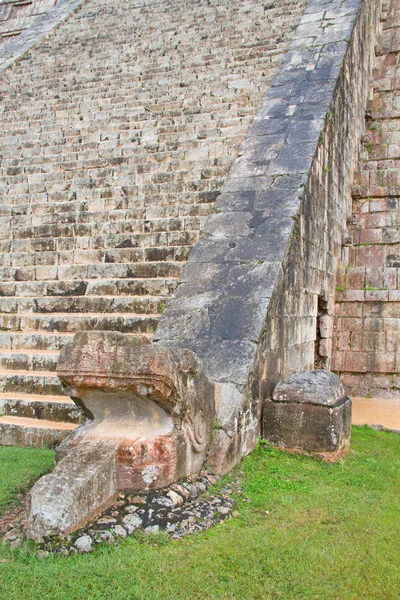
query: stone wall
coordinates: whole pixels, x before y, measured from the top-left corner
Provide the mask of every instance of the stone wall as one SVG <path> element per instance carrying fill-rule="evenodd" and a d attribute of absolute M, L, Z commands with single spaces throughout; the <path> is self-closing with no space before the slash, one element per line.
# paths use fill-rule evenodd
<path fill-rule="evenodd" d="M 383 25 L 383 32 L 376 47 L 376 67 L 374 71 L 366 116 L 366 130 L 362 140 L 362 151 L 353 186 L 353 216 L 347 241 L 348 257 L 343 268 L 338 272 L 336 296 L 335 342 L 333 368 L 338 372 L 352 395 L 365 397 L 386 398 L 400 398 L 400 335 L 399 331 L 400 315 L 400 254 L 399 157 L 398 62 L 399 58 L 400 6 L 397 0 L 386 6 Z"/>
<path fill-rule="evenodd" d="M 180 284 L 161 319 L 156 335 L 159 343 L 190 348 L 203 359 L 207 375 L 217 384 L 217 416 L 210 462 L 217 471 L 227 471 L 238 458 L 252 449 L 257 439 L 263 399 L 268 398 L 279 379 L 291 372 L 330 364 L 336 266 L 343 264 L 342 244 L 351 212 L 350 186 L 357 153 L 359 135 L 364 126 L 364 113 L 376 33 L 379 28 L 380 3 L 374 2 L 343 2 L 315 0 L 308 5 L 288 52 L 225 184 L 205 227 L 206 235 L 195 247 L 181 277 Z"/>

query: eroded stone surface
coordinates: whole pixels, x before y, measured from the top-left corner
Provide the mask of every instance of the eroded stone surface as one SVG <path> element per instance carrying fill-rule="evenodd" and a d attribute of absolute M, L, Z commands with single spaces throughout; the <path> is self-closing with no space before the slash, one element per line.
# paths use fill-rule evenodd
<path fill-rule="evenodd" d="M 43 537 L 54 535 L 64 536 L 80 527 L 92 516 L 97 514 L 101 508 L 112 502 L 117 494 L 117 472 L 116 445 L 103 440 L 98 441 L 86 445 L 74 448 L 71 453 L 57 464 L 52 473 L 44 476 L 34 485 L 30 493 L 30 508 L 27 528 L 28 536 L 38 542 L 42 541 Z"/>
<path fill-rule="evenodd" d="M 351 431 L 351 400 L 346 396 L 343 384 L 335 374 L 320 370 L 315 370 L 307 373 L 295 373 L 279 383 L 274 392 L 272 399 L 265 399 L 263 407 L 263 430 L 265 438 L 271 443 L 279 447 L 323 454 L 328 452 L 330 460 L 339 459 L 341 450 L 349 444 Z"/>
<path fill-rule="evenodd" d="M 321 370 L 311 370 L 313 371 L 295 373 L 290 375 L 277 385 L 273 393 L 273 401 L 278 402 L 306 404 L 313 404 L 321 406 L 334 406 L 346 396 L 345 388 L 339 378 L 332 372 Z"/>

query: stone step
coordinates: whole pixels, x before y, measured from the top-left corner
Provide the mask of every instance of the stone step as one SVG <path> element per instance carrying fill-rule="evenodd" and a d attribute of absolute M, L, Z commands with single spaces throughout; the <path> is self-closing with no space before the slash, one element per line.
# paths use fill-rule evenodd
<path fill-rule="evenodd" d="M 123 333 L 145 333 L 150 334 L 154 333 L 157 326 L 160 314 L 153 314 L 141 315 L 129 313 L 125 314 L 85 314 L 53 313 L 51 314 L 28 314 L 8 315 L 0 314 L 0 331 L 5 332 L 23 332 L 27 334 L 44 331 L 48 332 L 71 333 L 88 330 L 112 330 L 119 331 Z"/>
<path fill-rule="evenodd" d="M 74 333 L 46 332 L 41 331 L 29 332 L 12 332 L 6 333 L 0 332 L 0 349 L 5 350 L 12 350 L 16 352 L 20 351 L 24 352 L 28 350 L 58 351 L 67 343 L 72 341 Z M 151 338 L 152 334 L 147 334 L 125 333 L 125 335 L 136 337 L 146 337 Z"/>
<path fill-rule="evenodd" d="M 3 297 L 34 297 L 39 296 L 43 298 L 45 296 L 60 297 L 79 296 L 100 296 L 104 297 L 113 296 L 169 296 L 176 288 L 178 281 L 178 277 L 162 278 L 164 277 L 156 277 L 152 278 L 118 279 L 79 280 L 49 281 L 15 282 L 8 282 L 0 283 L 0 296 Z"/>
<path fill-rule="evenodd" d="M 35 350 L 37 351 L 23 349 L 21 350 L 0 350 L 0 370 L 33 371 L 44 371 L 55 372 L 58 358 L 58 352 L 45 351 L 41 350 Z"/>
<path fill-rule="evenodd" d="M 68 436 L 69 433 L 75 429 L 77 425 L 73 423 L 59 422 L 45 420 L 41 420 L 24 417 L 2 416 L 0 419 L 0 445 L 24 446 L 41 447 L 55 447 Z"/>
<path fill-rule="evenodd" d="M 0 393 L 8 394 L 13 393 L 34 394 L 44 396 L 66 396 L 61 384 L 55 372 L 48 371 L 12 370 L 1 369 L 0 372 Z"/>
<path fill-rule="evenodd" d="M 106 206 L 102 211 L 91 212 L 84 207 L 91 202 L 71 203 L 67 202 L 59 203 L 42 203 L 12 204 L 12 217 L 15 221 L 20 214 L 28 215 L 34 228 L 52 225 L 66 225 L 70 228 L 77 224 L 93 224 L 97 229 L 101 223 L 106 231 L 114 232 L 113 236 L 107 236 L 104 241 L 115 243 L 122 243 L 128 236 L 122 232 L 132 234 L 147 234 L 190 231 L 193 233 L 198 231 L 201 224 L 205 217 L 189 215 L 176 216 L 176 208 L 175 215 L 169 215 L 163 218 L 158 218 L 150 220 L 146 219 L 145 210 L 140 208 L 107 210 Z M 44 238 L 53 241 L 52 247 L 57 247 L 57 238 Z M 40 246 L 41 238 L 31 240 Z M 22 230 L 26 233 L 26 221 Z M 131 235 L 127 238 L 131 241 Z M 78 210 L 83 206 L 83 210 Z"/>
<path fill-rule="evenodd" d="M 13 240 L 29 239 L 34 246 L 38 248 L 42 247 L 44 251 L 61 246 L 63 238 L 73 238 L 77 240 L 81 238 L 91 238 L 91 248 L 97 247 L 103 249 L 109 249 L 121 247 L 134 248 L 138 247 L 179 246 L 195 243 L 199 236 L 199 230 L 182 229 L 160 230 L 137 232 L 137 221 L 100 221 L 93 220 L 89 223 L 81 223 L 77 224 L 63 223 L 54 217 L 54 223 L 26 226 L 31 219 L 24 217 L 23 226 L 17 227 L 16 218 L 10 217 L 13 225 Z M 147 227 L 147 221 L 143 221 L 143 227 Z"/>
<path fill-rule="evenodd" d="M 132 263 L 143 261 L 164 260 L 187 260 L 193 244 L 182 243 L 182 245 L 170 245 L 166 240 L 165 243 L 156 246 L 152 245 L 147 247 L 142 246 L 125 248 L 121 248 L 78 250 L 69 249 L 60 251 L 58 250 L 49 251 L 45 250 L 39 251 L 20 252 L 14 251 L 10 257 L 6 254 L 2 256 L 2 260 L 6 261 L 9 257 L 12 264 L 4 266 L 25 267 L 29 266 L 58 265 L 62 266 L 66 264 L 75 265 L 85 265 Z"/>
<path fill-rule="evenodd" d="M 83 424 L 85 419 L 79 408 L 68 397 L 56 396 L 48 396 L 19 393 L 0 393 L 0 415 L 9 416 L 16 416 L 49 421 L 63 422 L 68 423 Z"/>
<path fill-rule="evenodd" d="M 106 263 L 102 264 L 80 265 L 69 264 L 54 266 L 45 265 L 41 266 L 9 267 L 0 267 L 0 281 L 7 282 L 20 281 L 18 282 L 45 281 L 87 280 L 102 279 L 126 279 L 162 277 L 179 277 L 184 265 L 183 261 L 176 261 L 169 258 L 157 258 L 154 254 L 154 261 L 145 262 L 141 261 L 130 263 Z"/>
<path fill-rule="evenodd" d="M 92 296 L 44 297 L 26 297 L 22 298 L 8 297 L 3 297 L 0 306 L 0 314 L 23 314 L 30 313 L 34 314 L 57 313 L 71 313 L 71 315 L 85 313 L 100 313 L 105 315 L 118 313 L 155 314 L 161 313 L 165 309 L 168 297 L 137 296 L 113 297 Z"/>

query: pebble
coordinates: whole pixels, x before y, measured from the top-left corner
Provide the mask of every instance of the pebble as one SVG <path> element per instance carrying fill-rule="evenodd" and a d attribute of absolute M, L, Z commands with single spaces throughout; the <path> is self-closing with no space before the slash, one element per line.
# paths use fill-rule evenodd
<path fill-rule="evenodd" d="M 133 505 L 129 505 L 124 508 L 125 513 L 126 512 L 129 513 L 133 513 L 137 511 L 138 510 L 138 506 Z"/>
<path fill-rule="evenodd" d="M 148 534 L 157 534 L 160 532 L 160 528 L 159 525 L 152 525 L 154 526 L 150 526 L 146 527 L 144 531 Z"/>
<path fill-rule="evenodd" d="M 125 538 L 127 536 L 127 532 L 125 528 L 120 525 L 117 525 L 111 528 L 111 532 L 116 536 L 121 538 Z"/>
<path fill-rule="evenodd" d="M 172 490 L 170 490 L 167 494 L 168 497 L 170 498 L 174 505 L 179 505 L 183 504 L 183 499 L 181 495 Z"/>
<path fill-rule="evenodd" d="M 9 542 L 15 541 L 18 537 L 19 536 L 19 532 L 17 530 L 13 529 L 12 529 L 6 533 L 2 538 L 2 541 L 3 545 Z"/>
<path fill-rule="evenodd" d="M 155 504 L 169 508 L 174 506 L 175 504 L 171 498 L 167 497 L 161 497 L 153 500 L 153 501 Z"/>
<path fill-rule="evenodd" d="M 127 514 L 122 520 L 122 522 L 126 529 L 129 535 L 130 534 L 134 531 L 134 530 L 139 528 L 142 524 L 142 519 L 138 516 L 134 514 Z"/>
<path fill-rule="evenodd" d="M 93 540 L 92 539 L 89 535 L 83 535 L 76 540 L 74 545 L 77 550 L 82 553 L 90 552 L 92 549 Z"/>
<path fill-rule="evenodd" d="M 117 522 L 116 518 L 106 516 L 108 517 L 102 517 L 98 518 L 95 522 L 95 524 L 100 526 L 109 527 L 112 525 L 116 524 Z"/>
<path fill-rule="evenodd" d="M 115 539 L 113 533 L 112 535 L 111 531 L 105 530 L 107 531 L 103 531 L 99 536 L 99 540 L 101 541 L 105 541 L 109 543 L 114 543 Z"/>
<path fill-rule="evenodd" d="M 218 506 L 217 508 L 218 512 L 222 515 L 226 515 L 230 514 L 231 510 L 229 507 L 223 506 Z"/>

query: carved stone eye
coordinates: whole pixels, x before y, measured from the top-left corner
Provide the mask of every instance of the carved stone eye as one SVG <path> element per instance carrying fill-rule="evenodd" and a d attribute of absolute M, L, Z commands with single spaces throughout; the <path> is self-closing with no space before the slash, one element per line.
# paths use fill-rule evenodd
<path fill-rule="evenodd" d="M 193 447 L 196 452 L 202 452 L 207 444 L 208 438 L 208 430 L 207 425 L 201 413 L 199 411 L 194 417 L 188 420 L 188 433 Z"/>

